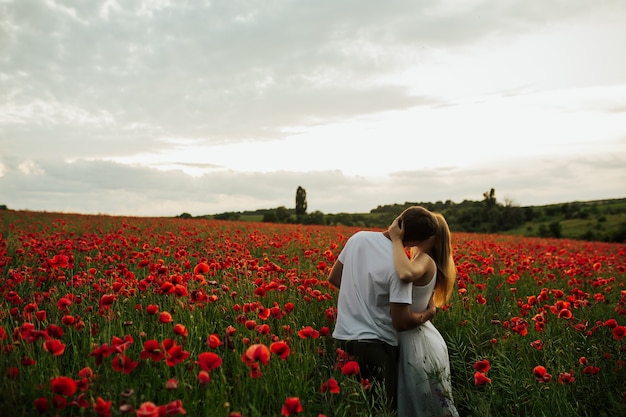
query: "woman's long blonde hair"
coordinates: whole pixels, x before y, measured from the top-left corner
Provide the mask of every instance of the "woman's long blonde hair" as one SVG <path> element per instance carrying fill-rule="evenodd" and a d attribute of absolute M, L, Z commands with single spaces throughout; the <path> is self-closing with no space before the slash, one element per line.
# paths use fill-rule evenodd
<path fill-rule="evenodd" d="M 451 235 L 448 225 L 443 215 L 439 213 L 433 213 L 438 225 L 435 237 L 435 242 L 429 254 L 435 262 L 437 267 L 437 275 L 434 293 L 434 299 L 435 305 L 439 308 L 443 306 L 447 302 L 451 295 L 455 284 L 456 276 L 456 268 L 452 254 Z"/>

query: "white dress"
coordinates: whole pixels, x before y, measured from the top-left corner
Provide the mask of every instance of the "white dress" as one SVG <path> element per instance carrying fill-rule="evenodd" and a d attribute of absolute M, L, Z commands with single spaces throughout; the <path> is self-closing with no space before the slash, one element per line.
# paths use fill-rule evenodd
<path fill-rule="evenodd" d="M 430 321 L 414 329 L 399 333 L 400 358 L 399 367 L 398 400 L 398 417 L 449 416 L 457 417 L 458 413 L 453 402 L 451 389 L 449 357 L 446 342 Z M 436 275 L 427 286 L 413 286 L 413 302 L 411 309 L 418 312 L 425 310 L 435 287 Z"/>

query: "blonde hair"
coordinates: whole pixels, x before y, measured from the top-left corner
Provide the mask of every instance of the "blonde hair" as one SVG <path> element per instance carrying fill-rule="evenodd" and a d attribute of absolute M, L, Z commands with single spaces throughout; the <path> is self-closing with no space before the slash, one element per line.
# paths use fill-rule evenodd
<path fill-rule="evenodd" d="M 437 230 L 435 236 L 435 242 L 429 254 L 433 259 L 437 267 L 437 275 L 434 293 L 434 299 L 435 305 L 439 308 L 443 306 L 447 302 L 451 295 L 454 288 L 456 277 L 456 268 L 452 253 L 451 234 L 447 223 L 443 215 L 435 212 L 433 214 L 437 221 Z"/>

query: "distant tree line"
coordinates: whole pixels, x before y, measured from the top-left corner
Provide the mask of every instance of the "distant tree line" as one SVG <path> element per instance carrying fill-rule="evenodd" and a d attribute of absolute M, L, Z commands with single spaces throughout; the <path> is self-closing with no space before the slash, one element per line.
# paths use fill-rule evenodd
<path fill-rule="evenodd" d="M 307 212 L 306 190 L 299 186 L 296 191 L 295 208 L 280 206 L 276 208 L 239 212 L 226 212 L 207 217 L 224 220 L 235 220 L 255 218 L 262 222 L 319 225 L 341 225 L 368 228 L 386 228 L 400 212 L 413 205 L 421 205 L 432 211 L 439 212 L 445 216 L 451 229 L 458 232 L 487 233 L 506 232 L 532 224 L 537 230 L 527 230 L 531 236 L 563 238 L 561 222 L 565 220 L 584 220 L 588 223 L 594 221 L 596 225 L 591 229 L 587 228 L 584 232 L 576 237 L 580 239 L 619 242 L 626 242 L 626 222 L 622 222 L 618 227 L 608 229 L 601 226 L 607 215 L 626 213 L 626 200 L 618 200 L 613 204 L 604 204 L 600 202 L 578 202 L 539 206 L 520 207 L 507 200 L 503 203 L 498 202 L 494 188 L 483 194 L 483 199 L 478 201 L 463 200 L 460 204 L 450 200 L 433 202 L 408 202 L 397 204 L 380 205 L 368 213 L 346 213 L 326 214 L 320 211 Z M 187 212 L 178 217 L 192 217 Z"/>

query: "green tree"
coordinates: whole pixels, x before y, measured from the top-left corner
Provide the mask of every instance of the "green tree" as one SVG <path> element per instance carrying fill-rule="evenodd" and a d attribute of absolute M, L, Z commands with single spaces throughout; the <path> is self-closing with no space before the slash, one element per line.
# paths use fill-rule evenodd
<path fill-rule="evenodd" d="M 299 185 L 296 192 L 295 203 L 295 210 L 297 221 L 301 222 L 305 215 L 306 215 L 307 207 L 306 193 L 305 189 L 300 186 Z"/>

